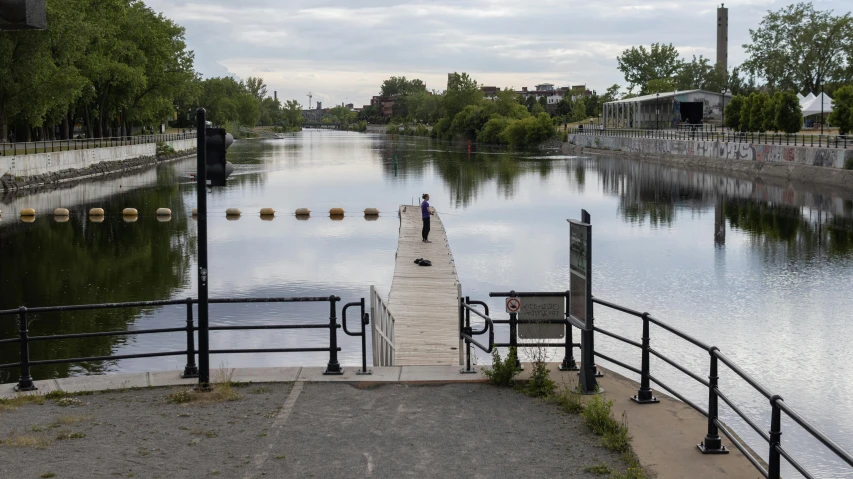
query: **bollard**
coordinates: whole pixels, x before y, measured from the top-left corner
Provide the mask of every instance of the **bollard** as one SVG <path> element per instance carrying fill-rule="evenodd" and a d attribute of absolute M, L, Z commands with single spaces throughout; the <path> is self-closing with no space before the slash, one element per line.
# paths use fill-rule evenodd
<path fill-rule="evenodd" d="M 704 441 L 697 446 L 703 454 L 728 454 L 728 450 L 722 444 L 717 425 L 715 421 L 718 419 L 718 398 L 716 392 L 718 385 L 718 360 L 715 354 L 719 349 L 715 346 L 709 349 L 711 358 L 709 378 L 709 401 L 708 416 L 707 433 Z"/>
<path fill-rule="evenodd" d="M 187 346 L 187 360 L 184 371 L 181 377 L 184 378 L 197 378 L 199 374 L 198 368 L 195 362 L 194 328 L 193 321 L 193 314 L 192 307 L 193 303 L 192 298 L 186 298 L 187 312 L 186 318 Z"/>
<path fill-rule="evenodd" d="M 30 369 L 30 364 L 28 342 L 27 308 L 23 306 L 19 308 L 19 327 L 20 349 L 20 376 L 17 387 L 13 388 L 17 391 L 32 391 L 37 389 L 33 382 Z"/>
<path fill-rule="evenodd" d="M 336 296 L 332 295 L 329 297 L 330 307 L 330 321 L 329 325 L 330 335 L 330 358 L 326 369 L 323 374 L 326 375 L 342 375 L 343 371 L 340 366 L 337 355 L 339 349 L 337 345 L 337 330 L 339 326 L 337 323 L 335 304 L 337 300 Z"/>
<path fill-rule="evenodd" d="M 653 396 L 650 386 L 650 352 L 649 313 L 645 312 L 642 314 L 643 324 L 642 347 L 641 372 L 641 384 L 637 394 L 631 398 L 635 402 L 642 404 L 659 403 L 659 400 Z"/>

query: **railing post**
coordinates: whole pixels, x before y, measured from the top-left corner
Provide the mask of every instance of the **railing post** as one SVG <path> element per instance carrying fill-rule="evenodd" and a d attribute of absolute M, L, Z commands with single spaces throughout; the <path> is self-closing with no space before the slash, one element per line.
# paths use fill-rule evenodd
<path fill-rule="evenodd" d="M 372 375 L 372 371 L 367 369 L 366 352 L 366 327 L 369 323 L 369 314 L 365 312 L 365 302 L 364 298 L 360 298 L 361 324 L 361 331 L 362 353 L 362 370 L 357 371 L 357 375 Z"/>
<path fill-rule="evenodd" d="M 471 374 L 476 372 L 471 365 L 471 345 L 470 340 L 466 338 L 465 341 L 465 368 L 459 371 L 464 374 Z M 470 323 L 470 311 L 467 307 L 463 308 L 465 321 L 464 322 L 463 333 L 470 337 L 472 334 L 472 329 Z M 470 297 L 466 296 L 464 299 L 464 304 L 469 305 L 470 303 Z"/>
<path fill-rule="evenodd" d="M 193 312 L 192 308 L 193 304 L 192 298 L 187 297 L 186 302 L 187 309 L 186 322 L 186 329 L 187 359 L 184 371 L 182 375 L 183 378 L 197 378 L 199 374 L 198 368 L 195 362 L 195 350 L 194 333 Z"/>
<path fill-rule="evenodd" d="M 510 313 L 510 347 L 517 349 L 517 313 Z M 520 361 L 516 355 L 516 365 L 521 368 L 522 366 Z M 511 289 L 510 293 L 510 297 L 515 297 L 517 296 L 515 291 Z"/>
<path fill-rule="evenodd" d="M 719 350 L 716 346 L 710 348 L 709 352 L 711 357 L 709 379 L 709 399 L 708 416 L 707 433 L 704 441 L 697 446 L 703 454 L 728 454 L 728 449 L 722 444 L 717 425 L 715 421 L 718 419 L 718 399 L 717 395 L 718 381 L 718 360 L 715 352 Z"/>
<path fill-rule="evenodd" d="M 659 403 L 659 400 L 653 396 L 650 386 L 650 344 L 649 321 L 649 313 L 645 311 L 642 315 L 643 324 L 642 345 L 641 374 L 641 382 L 637 394 L 630 399 L 640 404 Z"/>
<path fill-rule="evenodd" d="M 579 370 L 573 354 L 573 348 L 574 350 L 572 324 L 566 319 L 566 329 L 564 349 L 564 357 L 559 369 L 562 371 L 575 371 Z M 570 311 L 570 292 L 566 290 L 565 297 L 565 303 L 566 318 L 568 318 L 568 311 Z"/>
<path fill-rule="evenodd" d="M 29 351 L 28 342 L 27 308 L 23 306 L 19 308 L 19 326 L 20 348 L 20 376 L 18 384 L 15 388 L 16 391 L 32 391 L 37 389 L 33 382 L 30 369 Z"/>
<path fill-rule="evenodd" d="M 781 467 L 780 454 L 777 448 L 781 446 L 781 410 L 776 403 L 783 400 L 780 395 L 773 395 L 770 400 L 772 409 L 771 418 L 771 425 L 769 433 L 770 440 L 769 443 L 768 469 L 768 479 L 780 479 L 781 475 Z"/>
<path fill-rule="evenodd" d="M 336 315 L 336 309 L 335 304 L 338 298 L 334 295 L 329 296 L 330 310 L 329 324 L 330 336 L 330 358 L 326 369 L 323 374 L 326 375 L 342 375 L 343 372 L 338 361 L 337 331 L 338 327 Z"/>

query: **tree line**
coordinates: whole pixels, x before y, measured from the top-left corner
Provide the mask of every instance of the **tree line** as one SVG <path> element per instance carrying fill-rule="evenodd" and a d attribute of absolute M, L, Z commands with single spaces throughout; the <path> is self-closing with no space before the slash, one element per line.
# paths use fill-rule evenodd
<path fill-rule="evenodd" d="M 81 125 L 87 137 L 124 136 L 141 127 L 159 125 L 162 121 L 175 119 L 177 125 L 189 125 L 195 108 L 202 105 L 208 109 L 212 121 L 222 124 L 234 121 L 252 126 L 258 123 L 278 124 L 287 128 L 298 128 L 302 109 L 294 99 L 283 105 L 267 96 L 261 79 L 250 79 L 245 82 L 226 77 L 202 80 L 193 67 L 194 53 L 186 47 L 184 28 L 137 0 L 46 0 L 48 29 L 41 31 L 1 31 L 0 37 L 0 141 L 7 141 L 11 130 L 18 140 L 69 138 L 74 134 L 75 125 Z"/>

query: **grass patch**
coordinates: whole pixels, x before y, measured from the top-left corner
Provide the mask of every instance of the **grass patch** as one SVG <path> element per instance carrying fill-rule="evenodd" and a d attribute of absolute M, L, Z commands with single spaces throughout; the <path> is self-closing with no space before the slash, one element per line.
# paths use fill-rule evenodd
<path fill-rule="evenodd" d="M 541 361 L 537 361 L 531 364 L 533 369 L 530 378 L 523 387 L 523 392 L 529 396 L 539 398 L 548 398 L 553 396 L 556 383 L 550 377 L 550 372 L 547 367 L 547 363 Z"/>
<path fill-rule="evenodd" d="M 74 424 L 92 419 L 92 416 L 74 415 L 66 415 L 58 417 L 60 418 L 57 421 L 58 424 L 67 425 Z"/>
<path fill-rule="evenodd" d="M 596 393 L 586 404 L 580 414 L 584 424 L 588 427 L 597 435 L 602 436 L 601 445 L 612 451 L 623 453 L 630 450 L 630 437 L 628 433 L 627 420 L 627 416 L 623 413 L 621 421 L 617 421 L 612 414 L 612 401 L 606 400 Z"/>
<path fill-rule="evenodd" d="M 237 382 L 231 381 L 234 369 L 228 369 L 220 368 L 213 383 L 210 391 L 203 391 L 192 389 L 185 389 L 168 394 L 166 397 L 166 403 L 182 404 L 192 402 L 220 402 L 235 401 L 241 398 L 235 388 L 248 386 L 250 383 Z"/>
<path fill-rule="evenodd" d="M 56 440 L 63 440 L 78 439 L 86 437 L 86 434 L 79 432 L 60 431 L 56 436 Z"/>
<path fill-rule="evenodd" d="M 19 394 L 12 398 L 6 398 L 0 399 L 0 411 L 7 410 L 15 410 L 20 407 L 29 404 L 36 404 L 40 405 L 45 403 L 45 396 L 36 394 Z"/>
<path fill-rule="evenodd" d="M 580 413 L 583 409 L 582 395 L 579 390 L 579 385 L 575 385 L 575 387 L 570 387 L 566 384 L 562 384 L 557 390 L 550 399 L 565 412 L 576 414 Z"/>
<path fill-rule="evenodd" d="M 510 348 L 506 360 L 502 359 L 496 347 L 492 352 L 492 366 L 483 368 L 484 375 L 488 378 L 489 382 L 497 386 L 504 387 L 508 387 L 513 385 L 515 381 L 515 376 L 522 370 L 518 364 L 517 348 Z"/>
<path fill-rule="evenodd" d="M 56 404 L 61 407 L 78 406 L 82 406 L 83 402 L 78 399 L 71 397 L 64 397 L 57 400 Z"/>
<path fill-rule="evenodd" d="M 588 466 L 584 468 L 584 471 L 589 472 L 595 475 L 607 475 L 613 472 L 607 464 L 599 463 L 594 465 Z"/>
<path fill-rule="evenodd" d="M 43 437 L 30 434 L 23 434 L 12 433 L 4 440 L 0 440 L 0 445 L 8 447 L 31 448 L 45 448 L 50 445 L 50 441 Z"/>
<path fill-rule="evenodd" d="M 41 478 L 52 478 L 56 476 L 56 474 L 51 472 L 46 472 L 48 473 L 44 473 L 39 476 Z"/>

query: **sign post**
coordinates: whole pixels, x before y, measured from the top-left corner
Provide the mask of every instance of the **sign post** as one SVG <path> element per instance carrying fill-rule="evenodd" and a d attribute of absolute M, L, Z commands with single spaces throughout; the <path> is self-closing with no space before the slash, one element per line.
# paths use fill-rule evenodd
<path fill-rule="evenodd" d="M 518 334 L 521 339 L 562 339 L 565 335 L 565 297 L 561 296 L 525 296 L 518 311 L 519 319 L 526 321 L 518 325 Z M 517 301 L 523 298 L 508 298 L 507 302 L 509 310 L 509 301 Z M 557 320 L 563 323 L 551 323 L 552 320 Z"/>
<path fill-rule="evenodd" d="M 197 111 L 197 170 L 196 174 L 198 219 L 197 218 L 198 240 L 198 350 L 199 378 L 198 387 L 203 390 L 210 389 L 209 362 L 209 330 L 208 301 L 208 264 L 206 207 L 207 209 L 206 160 L 206 110 L 200 107 Z"/>
<path fill-rule="evenodd" d="M 586 210 L 582 210 L 581 221 L 567 220 L 570 224 L 570 290 L 569 313 L 570 318 L 584 326 L 581 330 L 581 358 L 580 379 L 581 391 L 585 394 L 592 394 L 598 391 L 598 386 L 596 380 L 597 373 L 594 363 L 594 329 L 593 308 L 591 290 L 591 232 L 590 215 Z"/>

